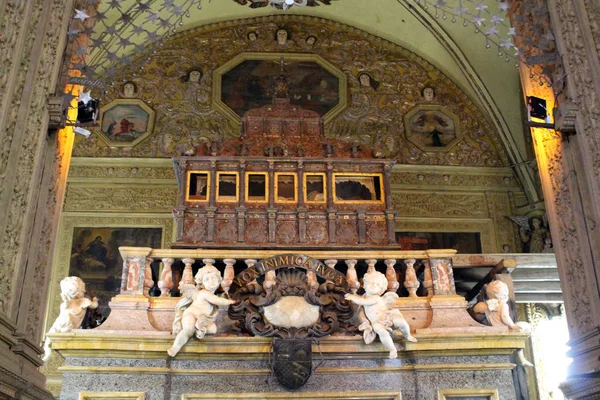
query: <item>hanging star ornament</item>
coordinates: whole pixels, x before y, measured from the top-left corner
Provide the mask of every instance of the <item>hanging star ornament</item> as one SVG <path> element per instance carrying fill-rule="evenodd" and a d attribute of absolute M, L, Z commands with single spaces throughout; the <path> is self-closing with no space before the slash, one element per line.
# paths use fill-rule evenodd
<path fill-rule="evenodd" d="M 482 24 L 485 20 L 485 18 L 484 18 L 479 15 L 472 17 L 472 21 L 473 23 L 479 25 L 477 26 L 481 26 Z"/>
<path fill-rule="evenodd" d="M 493 15 L 491 19 L 491 22 L 494 24 L 498 24 L 503 22 L 504 20 L 503 18 L 498 15 Z"/>
<path fill-rule="evenodd" d="M 509 48 L 510 50 L 513 46 L 513 43 L 508 39 L 503 39 L 500 44 L 501 44 L 501 46 L 508 50 Z"/>
<path fill-rule="evenodd" d="M 87 105 L 88 102 L 92 100 L 91 95 L 90 97 L 91 91 L 92 90 L 90 90 L 86 92 L 82 91 L 79 96 L 78 99 L 78 101 L 83 102 L 84 105 Z"/>
<path fill-rule="evenodd" d="M 487 5 L 482 2 L 476 3 L 475 10 L 481 11 L 485 11 L 488 7 Z"/>
<path fill-rule="evenodd" d="M 80 10 L 75 9 L 76 14 L 74 17 L 74 19 L 78 19 L 82 21 L 83 22 L 85 22 L 86 19 L 90 18 L 90 16 L 84 12 Z"/>
<path fill-rule="evenodd" d="M 488 28 L 485 33 L 486 36 L 495 35 L 498 33 L 497 27 L 496 26 L 492 26 Z"/>
<path fill-rule="evenodd" d="M 462 16 L 461 17 L 467 14 L 468 10 L 467 8 L 461 5 L 460 6 L 454 9 L 454 10 L 458 16 Z"/>

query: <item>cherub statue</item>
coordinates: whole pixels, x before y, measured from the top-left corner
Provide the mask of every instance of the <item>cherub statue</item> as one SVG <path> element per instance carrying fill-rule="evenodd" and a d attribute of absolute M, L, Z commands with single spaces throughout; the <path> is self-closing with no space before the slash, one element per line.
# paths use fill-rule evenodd
<path fill-rule="evenodd" d="M 520 332 L 531 332 L 531 325 L 526 322 L 514 322 L 510 315 L 508 303 L 509 291 L 508 286 L 502 281 L 495 280 L 488 284 L 485 289 L 488 300 L 484 302 L 477 303 L 473 308 L 476 317 L 480 322 L 484 322 L 484 316 L 490 326 L 507 326 L 511 331 Z M 517 363 L 525 367 L 533 367 L 533 364 L 526 359 L 522 348 L 515 353 Z"/>
<path fill-rule="evenodd" d="M 96 309 L 98 306 L 97 298 L 90 299 L 85 297 L 85 283 L 79 277 L 71 276 L 63 279 L 60 283 L 61 293 L 61 297 L 63 301 L 60 306 L 60 313 L 47 334 L 54 333 L 66 333 L 71 331 L 80 327 L 86 312 L 87 308 Z M 45 354 L 42 361 L 46 361 L 50 358 L 51 352 L 50 340 L 47 335 L 44 345 Z"/>
<path fill-rule="evenodd" d="M 219 297 L 214 293 L 220 285 L 222 280 L 221 275 L 218 269 L 211 265 L 200 268 L 195 276 L 196 288 L 189 289 L 185 291 L 184 296 L 177 304 L 175 308 L 176 313 L 173 325 L 173 334 L 177 335 L 171 348 L 167 351 L 169 356 L 173 357 L 179 352 L 182 347 L 194 334 L 198 339 L 202 339 L 206 334 L 215 334 L 218 328 L 214 322 L 216 315 L 218 309 L 215 309 L 214 305 L 220 305 L 227 306 L 235 303 L 235 301 Z"/>
<path fill-rule="evenodd" d="M 391 308 L 390 304 L 394 302 L 398 297 L 396 293 L 387 293 L 381 296 L 386 291 L 388 286 L 388 282 L 384 274 L 376 271 L 365 274 L 363 279 L 365 294 L 361 296 L 346 293 L 345 298 L 364 308 L 364 313 L 366 317 L 359 328 L 363 332 L 363 336 L 366 344 L 370 344 L 377 334 L 384 346 L 389 352 L 389 358 L 393 359 L 397 358 L 397 351 L 389 332 L 392 332 L 392 327 L 400 331 L 406 339 L 412 342 L 418 341 L 410 333 L 410 327 L 399 310 Z"/>
<path fill-rule="evenodd" d="M 473 307 L 473 311 L 481 317 L 484 315 L 489 325 L 494 326 L 507 326 L 510 330 L 528 332 L 532 329 L 529 324 L 525 322 L 519 322 L 515 323 L 511 318 L 508 305 L 509 291 L 508 287 L 503 281 L 495 280 L 488 284 L 485 290 L 488 300 L 484 302 L 479 302 Z"/>

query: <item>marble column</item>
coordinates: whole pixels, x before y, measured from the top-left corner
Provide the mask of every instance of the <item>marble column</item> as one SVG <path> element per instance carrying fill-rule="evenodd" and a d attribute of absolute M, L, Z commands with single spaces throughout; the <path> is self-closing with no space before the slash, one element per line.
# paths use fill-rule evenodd
<path fill-rule="evenodd" d="M 71 0 L 42 0 L 38 1 L 5 1 L 0 3 L 0 37 L 0 203 L 0 308 L 0 396 L 43 399 L 53 397 L 44 389 L 45 377 L 39 372 L 43 323 L 51 258 L 63 197 L 73 137 L 71 130 L 49 130 L 49 113 L 48 98 L 56 95 L 60 67 L 64 55 L 67 27 L 73 13 Z"/>

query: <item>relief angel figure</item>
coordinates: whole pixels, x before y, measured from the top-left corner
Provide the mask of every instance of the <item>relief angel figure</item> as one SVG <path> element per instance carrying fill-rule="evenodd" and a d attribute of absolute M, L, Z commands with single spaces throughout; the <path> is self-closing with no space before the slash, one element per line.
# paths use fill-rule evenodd
<path fill-rule="evenodd" d="M 214 294 L 222 282 L 222 278 L 218 269 L 212 265 L 208 265 L 200 268 L 195 277 L 196 287 L 185 291 L 184 296 L 177 304 L 175 308 L 175 318 L 173 324 L 173 334 L 177 335 L 171 348 L 167 352 L 173 358 L 194 334 L 198 339 L 202 339 L 206 334 L 215 334 L 218 326 L 214 323 L 218 309 L 213 306 L 227 306 L 235 303 L 235 301 L 219 297 Z"/>
<path fill-rule="evenodd" d="M 418 341 L 410 333 L 410 327 L 399 310 L 390 307 L 398 297 L 396 293 L 386 293 L 382 295 L 387 289 L 389 283 L 383 273 L 375 271 L 365 274 L 363 279 L 365 294 L 361 296 L 350 294 L 345 295 L 346 299 L 362 307 L 359 313 L 364 312 L 365 318 L 360 318 L 362 322 L 358 329 L 363 331 L 363 336 L 366 344 L 372 343 L 376 335 L 378 335 L 383 345 L 389 352 L 389 358 L 393 359 L 397 358 L 397 351 L 390 333 L 394 328 L 402 333 L 405 338 L 412 342 Z"/>

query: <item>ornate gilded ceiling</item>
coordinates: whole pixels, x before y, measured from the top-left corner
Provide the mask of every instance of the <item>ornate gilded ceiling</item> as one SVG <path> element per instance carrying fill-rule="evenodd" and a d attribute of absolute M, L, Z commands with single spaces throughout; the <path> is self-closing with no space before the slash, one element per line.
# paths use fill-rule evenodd
<path fill-rule="evenodd" d="M 497 132 L 464 92 L 433 65 L 403 48 L 352 27 L 325 19 L 291 15 L 279 15 L 207 25 L 186 31 L 142 55 L 122 73 L 102 100 L 103 105 L 123 96 L 123 82 L 133 81 L 137 89 L 135 96 L 156 111 L 155 131 L 135 147 L 120 149 L 110 148 L 95 135 L 79 141 L 74 150 L 74 156 L 137 157 L 168 157 L 182 153 L 202 141 L 218 140 L 240 134 L 239 127 L 213 106 L 213 71 L 243 52 L 301 53 L 318 55 L 346 74 L 348 89 L 348 107 L 325 125 L 325 136 L 372 145 L 376 143 L 384 145 L 386 155 L 407 164 L 491 166 L 508 165 L 508 160 Z M 452 140 L 451 144 L 443 143 L 445 149 L 432 149 L 417 145 L 406 137 L 404 116 L 418 105 L 436 106 L 454 116 L 460 128 L 460 140 Z M 373 85 L 360 85 L 358 77 L 361 72 L 368 72 Z M 283 45 L 276 40 L 277 29 L 285 29 L 289 34 Z M 196 69 L 202 72 L 199 81 L 189 79 L 188 72 Z M 434 89 L 434 99 L 426 99 L 422 92 L 426 86 Z M 306 40 L 310 35 L 317 38 L 313 45 Z M 249 32 L 256 32 L 256 41 L 249 38 Z"/>

